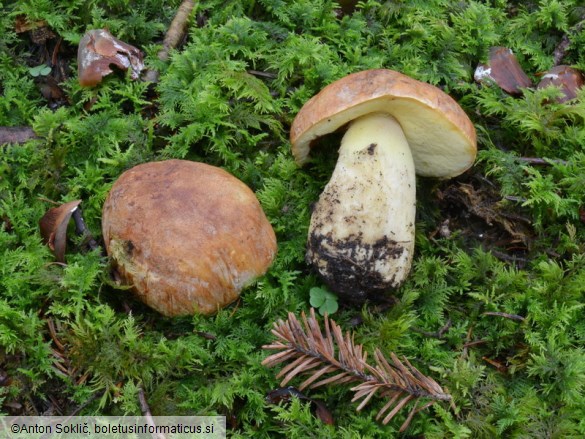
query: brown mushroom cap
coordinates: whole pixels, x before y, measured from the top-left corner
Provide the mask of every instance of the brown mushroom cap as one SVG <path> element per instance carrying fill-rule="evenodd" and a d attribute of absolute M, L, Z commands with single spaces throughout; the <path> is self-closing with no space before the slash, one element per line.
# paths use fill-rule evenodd
<path fill-rule="evenodd" d="M 312 141 L 318 137 L 335 131 L 356 118 L 375 112 L 382 112 L 392 115 L 401 125 L 411 149 L 417 174 L 424 176 L 447 177 L 458 175 L 467 169 L 473 164 L 476 154 L 476 135 L 474 126 L 468 117 L 455 100 L 436 87 L 416 80 L 392 70 L 379 69 L 359 72 L 347 76 L 329 85 L 307 102 L 296 116 L 291 128 L 290 138 L 292 145 L 292 151 L 297 162 L 302 165 L 308 160 Z"/>
<path fill-rule="evenodd" d="M 267 271 L 276 253 L 275 235 L 254 193 L 242 182 L 222 169 L 205 164 L 179 160 L 169 160 L 139 165 L 123 173 L 113 186 L 103 208 L 103 233 L 107 251 L 124 282 L 132 287 L 142 301 L 166 316 L 186 315 L 195 313 L 212 314 L 237 299 L 241 290 Z"/>

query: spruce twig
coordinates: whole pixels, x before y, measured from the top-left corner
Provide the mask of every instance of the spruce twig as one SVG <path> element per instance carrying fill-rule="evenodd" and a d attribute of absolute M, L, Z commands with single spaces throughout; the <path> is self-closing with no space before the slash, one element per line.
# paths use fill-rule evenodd
<path fill-rule="evenodd" d="M 374 353 L 374 366 L 367 362 L 367 354 L 361 345 L 355 343 L 353 335 L 349 332 L 343 333 L 339 325 L 325 315 L 322 331 L 312 307 L 309 317 L 302 313 L 299 321 L 295 315 L 290 312 L 286 321 L 280 320 L 274 324 L 272 333 L 278 338 L 273 344 L 263 346 L 264 349 L 280 351 L 266 358 L 261 364 L 270 367 L 286 362 L 290 363 L 278 373 L 277 378 L 282 378 L 281 386 L 285 386 L 290 380 L 301 374 L 309 375 L 299 387 L 301 391 L 306 388 L 314 388 L 331 383 L 359 383 L 350 390 L 355 392 L 352 402 L 360 402 L 356 410 L 362 410 L 375 394 L 389 399 L 376 416 L 385 425 L 400 411 L 412 402 L 412 407 L 400 430 L 404 432 L 415 414 L 438 401 L 450 401 L 452 396 L 444 392 L 437 382 L 421 373 L 405 358 L 400 359 L 392 352 L 389 361 L 378 348 Z M 429 399 L 428 403 L 419 408 L 420 399 Z"/>

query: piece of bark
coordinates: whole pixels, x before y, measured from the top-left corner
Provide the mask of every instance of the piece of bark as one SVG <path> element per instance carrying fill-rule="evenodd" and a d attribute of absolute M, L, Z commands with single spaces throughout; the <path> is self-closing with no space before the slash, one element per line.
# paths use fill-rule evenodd
<path fill-rule="evenodd" d="M 153 439 L 166 439 L 166 436 L 162 433 L 158 433 L 156 425 L 151 413 L 150 408 L 147 401 L 145 393 L 141 386 L 138 390 L 138 398 L 142 414 L 146 419 L 146 421 L 149 426 L 155 432 L 151 434 Z"/>
<path fill-rule="evenodd" d="M 9 144 L 21 144 L 26 142 L 29 140 L 36 138 L 36 135 L 32 128 L 28 127 L 0 127 L 0 145 Z"/>

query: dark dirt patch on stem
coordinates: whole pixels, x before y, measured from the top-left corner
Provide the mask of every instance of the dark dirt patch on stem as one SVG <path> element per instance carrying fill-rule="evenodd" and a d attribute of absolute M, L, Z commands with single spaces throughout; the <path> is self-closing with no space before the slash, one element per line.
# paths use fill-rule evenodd
<path fill-rule="evenodd" d="M 405 250 L 403 245 L 384 236 L 372 244 L 363 242 L 361 234 L 351 236 L 345 240 L 335 240 L 330 236 L 313 233 L 309 238 L 306 258 L 309 264 L 313 264 L 327 285 L 344 300 L 353 303 L 362 303 L 367 299 L 375 300 L 381 298 L 390 289 L 397 287 L 394 276 L 389 280 L 384 278 L 376 268 L 377 263 L 391 259 L 398 259 Z"/>

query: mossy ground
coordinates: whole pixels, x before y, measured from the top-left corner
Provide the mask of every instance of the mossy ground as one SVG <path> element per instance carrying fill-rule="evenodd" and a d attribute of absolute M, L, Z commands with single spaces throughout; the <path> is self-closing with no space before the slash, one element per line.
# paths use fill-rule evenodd
<path fill-rule="evenodd" d="M 398 303 L 381 313 L 373 304 L 358 309 L 342 306 L 334 317 L 344 328 L 355 330 L 357 342 L 405 357 L 451 392 L 454 405 L 437 404 L 415 417 L 404 437 L 583 437 L 585 433 L 585 106 L 582 92 L 576 102 L 556 104 L 554 89 L 527 90 L 517 99 L 492 86 L 474 84 L 473 71 L 492 45 L 510 47 L 532 80 L 552 65 L 554 52 L 565 36 L 570 42 L 562 62 L 585 70 L 585 9 L 580 1 L 363 1 L 352 13 L 342 14 L 336 3 L 326 0 L 200 1 L 186 42 L 163 64 L 155 56 L 179 1 L 28 0 L 0 2 L 0 126 L 32 126 L 39 138 L 26 143 L 0 146 L 0 392 L 4 414 L 71 413 L 81 409 L 82 414 L 140 414 L 137 392 L 143 388 L 154 414 L 227 415 L 230 437 L 392 437 L 404 421 L 407 410 L 385 427 L 373 419 L 384 401 L 377 399 L 357 414 L 347 387 L 320 388 L 310 395 L 326 402 L 337 424 L 327 428 L 298 400 L 283 406 L 268 405 L 264 396 L 279 385 L 274 372 L 260 366 L 273 321 L 309 307 L 309 289 L 322 286 L 303 261 L 311 206 L 329 177 L 335 158 L 335 138 L 330 138 L 307 168 L 299 169 L 292 159 L 287 136 L 291 121 L 301 106 L 323 86 L 349 73 L 370 68 L 391 68 L 440 87 L 457 99 L 477 126 L 480 152 L 477 164 L 465 174 L 448 182 L 418 180 L 417 250 L 411 277 L 394 295 Z M 221 166 L 248 184 L 256 193 L 278 236 L 279 254 L 270 272 L 245 292 L 238 303 L 213 317 L 165 319 L 112 285 L 107 260 L 99 250 L 87 252 L 79 240 L 69 243 L 66 265 L 57 264 L 39 236 L 38 221 L 51 203 L 81 199 L 87 225 L 99 241 L 102 204 L 115 178 L 134 164 L 167 158 L 186 158 Z M 115 73 L 94 89 L 80 89 L 76 76 L 76 46 L 86 29 L 102 27 L 146 52 L 146 63 L 161 70 L 160 82 L 153 87 Z M 14 31 L 18 16 L 45 22 L 54 36 L 45 40 Z M 34 79 L 30 69 L 51 61 L 51 74 Z M 41 94 L 54 79 L 63 94 Z M 544 166 L 523 157 L 550 159 Z"/>

